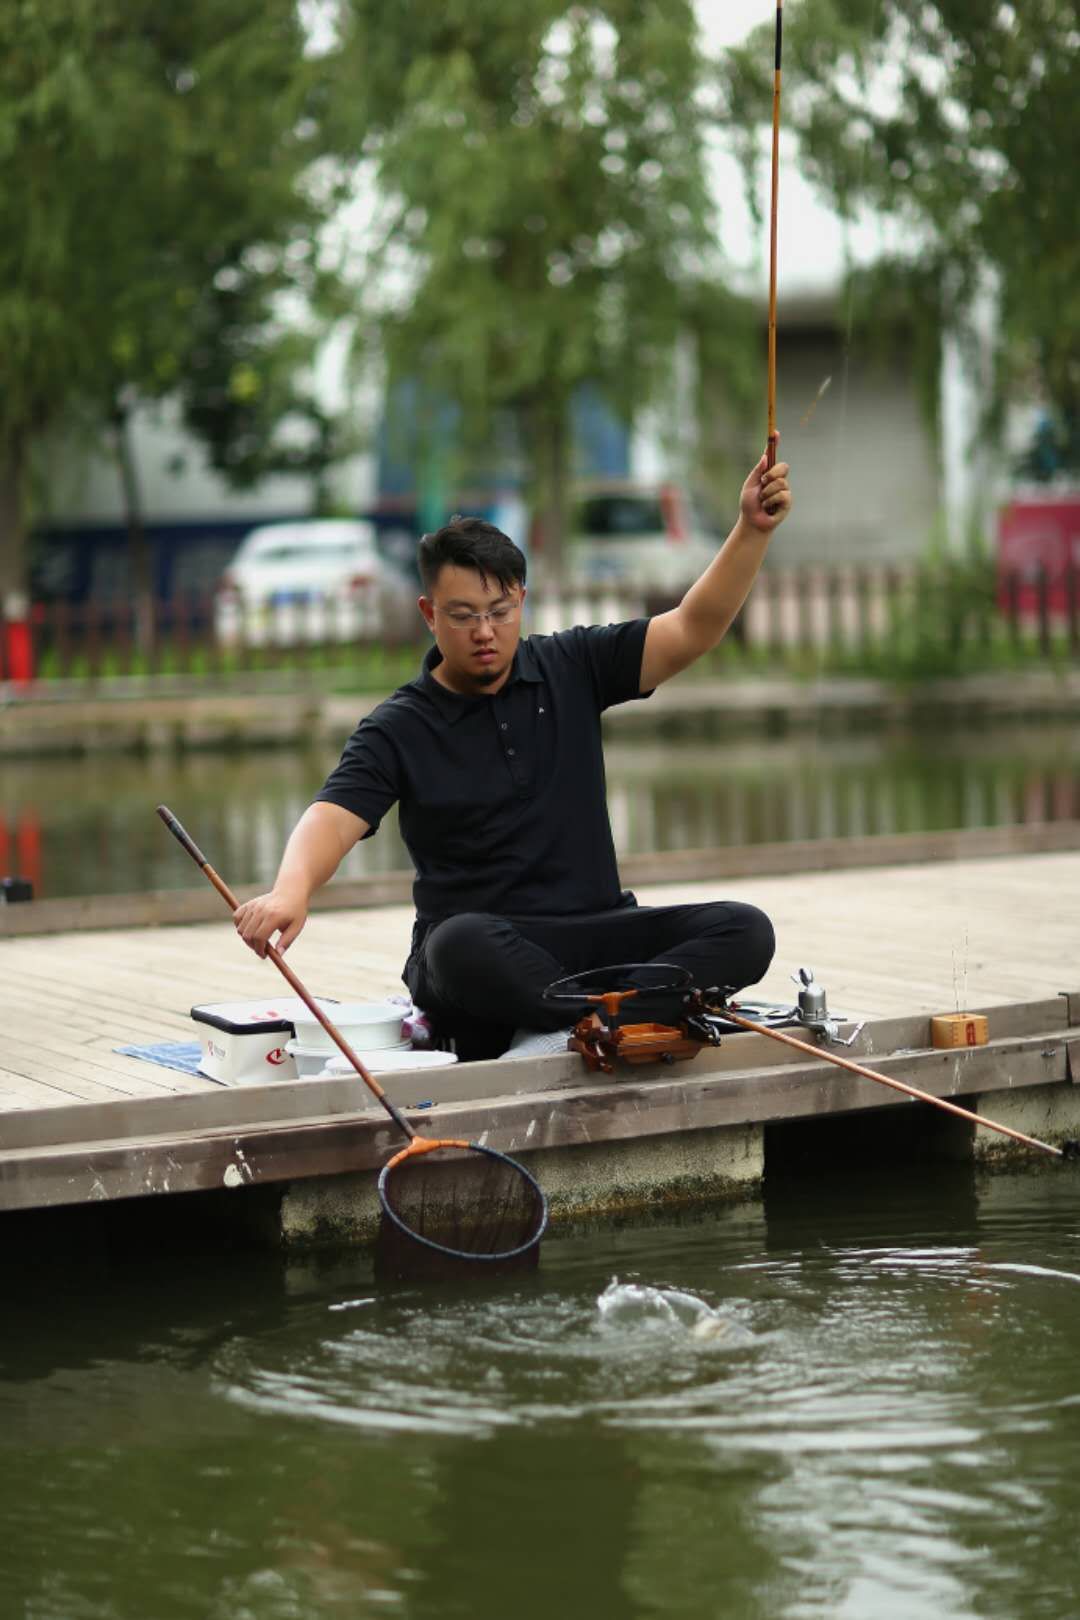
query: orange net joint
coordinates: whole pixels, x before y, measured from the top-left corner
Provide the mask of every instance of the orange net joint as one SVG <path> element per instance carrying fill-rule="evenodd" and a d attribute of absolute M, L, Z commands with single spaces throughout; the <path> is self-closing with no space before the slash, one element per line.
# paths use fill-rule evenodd
<path fill-rule="evenodd" d="M 415 1137 L 406 1148 L 400 1151 L 389 1160 L 386 1169 L 390 1170 L 409 1158 L 445 1148 L 468 1149 L 472 1147 L 472 1143 L 462 1140 L 437 1140 Z"/>
<path fill-rule="evenodd" d="M 587 1002 L 595 1004 L 602 1004 L 610 1019 L 617 1016 L 622 1002 L 636 997 L 640 992 L 636 989 L 620 991 L 591 994 L 584 997 Z"/>

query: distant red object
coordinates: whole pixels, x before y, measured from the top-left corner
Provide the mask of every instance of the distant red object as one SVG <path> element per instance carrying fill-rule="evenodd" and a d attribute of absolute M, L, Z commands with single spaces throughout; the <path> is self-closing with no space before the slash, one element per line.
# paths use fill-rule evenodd
<path fill-rule="evenodd" d="M 22 812 L 17 821 L 6 823 L 0 820 L 0 880 L 4 885 L 6 898 L 29 898 L 40 892 L 42 869 L 42 832 L 40 818 L 36 808 L 32 807 Z M 18 877 L 10 876 L 13 869 Z"/>
<path fill-rule="evenodd" d="M 1001 510 L 998 522 L 998 603 L 1003 612 L 1016 611 L 1025 619 L 1037 617 L 1040 610 L 1040 582 L 1043 578 L 1047 613 L 1054 617 L 1064 617 L 1080 595 L 1080 492 L 1056 492 L 1017 499 Z M 1068 578 L 1071 571 L 1073 579 L 1071 596 Z"/>
<path fill-rule="evenodd" d="M 30 621 L 26 618 L 2 621 L 3 641 L 1 665 L 3 677 L 7 680 L 19 684 L 29 683 L 33 678 L 33 648 Z"/>

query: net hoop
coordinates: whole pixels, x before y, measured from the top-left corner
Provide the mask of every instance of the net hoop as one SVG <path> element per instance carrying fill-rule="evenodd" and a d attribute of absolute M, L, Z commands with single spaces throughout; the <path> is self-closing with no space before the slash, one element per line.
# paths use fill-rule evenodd
<path fill-rule="evenodd" d="M 634 972 L 647 971 L 660 972 L 666 968 L 674 976 L 658 984 L 633 987 L 641 994 L 656 994 L 693 988 L 693 977 L 689 969 L 679 964 L 659 962 L 621 963 L 590 969 L 567 975 L 548 984 L 542 992 L 542 999 L 549 1001 L 569 1001 L 580 1002 L 594 993 L 589 990 L 566 989 L 565 986 L 581 986 L 598 979 L 603 975 L 609 978 L 618 975 L 625 977 Z"/>
<path fill-rule="evenodd" d="M 537 1202 L 539 1213 L 536 1228 L 524 1242 L 512 1248 L 485 1252 L 462 1250 L 425 1236 L 406 1223 L 392 1206 L 387 1189 L 391 1172 L 408 1158 L 406 1153 L 398 1154 L 380 1172 L 377 1188 L 382 1213 L 408 1240 L 438 1254 L 460 1260 L 485 1264 L 503 1263 L 522 1257 L 538 1246 L 548 1226 L 549 1214 L 547 1199 L 535 1177 L 515 1159 L 494 1149 L 475 1143 L 447 1142 L 432 1144 L 432 1151 L 439 1147 L 452 1147 L 472 1153 L 478 1153 L 509 1167 L 531 1188 Z"/>

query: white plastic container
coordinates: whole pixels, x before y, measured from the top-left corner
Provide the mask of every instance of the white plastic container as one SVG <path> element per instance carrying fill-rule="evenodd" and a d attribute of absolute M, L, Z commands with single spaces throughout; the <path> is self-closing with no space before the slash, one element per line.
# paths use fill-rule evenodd
<path fill-rule="evenodd" d="M 458 1062 L 456 1054 L 439 1050 L 415 1050 L 410 1048 L 380 1050 L 366 1054 L 357 1053 L 372 1073 L 379 1073 L 447 1067 Z M 324 1056 L 325 1067 L 319 1073 L 319 1078 L 341 1078 L 355 1072 L 342 1054 L 328 1059 Z"/>
<path fill-rule="evenodd" d="M 300 998 L 273 999 L 192 1006 L 190 1016 L 197 1025 L 202 1049 L 199 1067 L 203 1075 L 227 1085 L 261 1084 L 298 1078 L 297 1063 L 287 1047 L 293 1033 L 296 1008 L 307 1010 Z M 329 1016 L 334 1017 L 335 1004 L 328 1001 L 323 1004 Z"/>
<path fill-rule="evenodd" d="M 393 1003 L 340 1003 L 326 1008 L 328 1015 L 345 1039 L 358 1053 L 399 1047 L 403 1039 L 402 1021 L 409 1008 Z M 300 1002 L 298 1013 L 293 1020 L 297 1042 L 304 1048 L 334 1055 L 340 1050 L 308 1009 Z"/>
<path fill-rule="evenodd" d="M 297 1040 L 286 1042 L 286 1051 L 295 1063 L 298 1078 L 325 1077 L 328 1063 L 336 1062 L 341 1066 L 333 1072 L 337 1074 L 355 1074 L 355 1069 L 334 1044 L 330 1048 L 337 1058 L 332 1058 L 326 1049 L 306 1045 Z M 381 1060 L 408 1050 L 410 1043 L 406 1040 L 391 1048 L 381 1048 L 366 1051 L 354 1046 L 357 1055 L 368 1070 L 373 1070 Z"/>

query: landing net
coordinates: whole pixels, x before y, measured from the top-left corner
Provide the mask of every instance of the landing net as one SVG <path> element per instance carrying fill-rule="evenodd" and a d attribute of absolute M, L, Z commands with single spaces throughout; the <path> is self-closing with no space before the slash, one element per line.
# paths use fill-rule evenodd
<path fill-rule="evenodd" d="M 545 1197 L 533 1176 L 509 1156 L 479 1145 L 449 1144 L 419 1154 L 406 1150 L 390 1161 L 380 1174 L 378 1189 L 383 1213 L 375 1253 L 376 1275 L 397 1278 L 449 1278 L 532 1270 L 538 1262 L 540 1241 L 547 1226 L 548 1212 Z"/>

